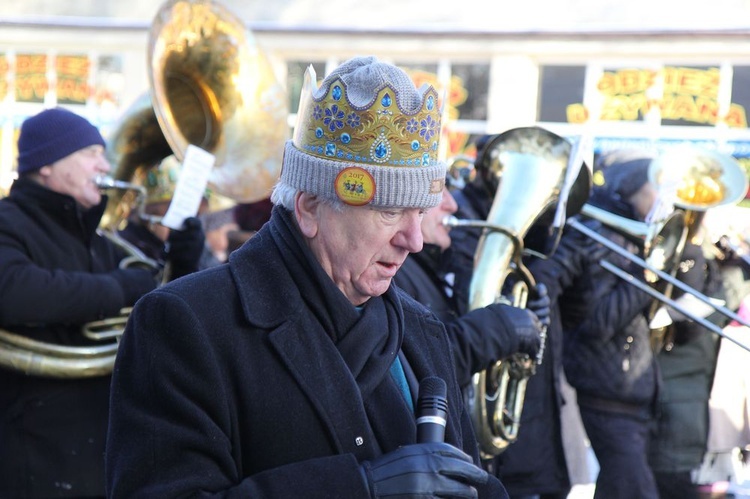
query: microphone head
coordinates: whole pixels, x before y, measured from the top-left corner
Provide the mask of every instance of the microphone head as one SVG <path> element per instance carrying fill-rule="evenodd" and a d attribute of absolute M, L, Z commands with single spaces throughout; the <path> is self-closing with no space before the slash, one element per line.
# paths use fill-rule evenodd
<path fill-rule="evenodd" d="M 420 382 L 419 387 L 417 406 L 417 410 L 428 409 L 438 409 L 447 412 L 447 387 L 445 381 L 439 377 L 427 377 Z"/>

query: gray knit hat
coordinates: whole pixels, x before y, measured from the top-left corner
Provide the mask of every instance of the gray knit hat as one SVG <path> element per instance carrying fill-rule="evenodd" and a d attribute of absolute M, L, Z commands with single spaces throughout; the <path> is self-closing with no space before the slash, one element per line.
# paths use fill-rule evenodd
<path fill-rule="evenodd" d="M 437 91 L 427 84 L 418 90 L 404 71 L 392 65 L 381 62 L 374 57 L 356 57 L 344 63 L 326 77 L 317 89 L 315 71 L 310 67 L 306 72 L 293 139 L 286 144 L 281 181 L 302 191 L 332 199 L 338 199 L 349 205 L 402 208 L 428 208 L 438 205 L 441 200 L 447 165 L 437 160 L 441 125 Z"/>

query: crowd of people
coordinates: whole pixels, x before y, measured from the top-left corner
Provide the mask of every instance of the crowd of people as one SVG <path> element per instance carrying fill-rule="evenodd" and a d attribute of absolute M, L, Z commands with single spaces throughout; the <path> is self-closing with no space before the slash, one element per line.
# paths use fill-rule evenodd
<path fill-rule="evenodd" d="M 668 341 L 654 348 L 655 297 L 604 268 L 603 260 L 626 271 L 646 287 L 655 288 L 641 265 L 621 252 L 646 257 L 647 241 L 577 207 L 569 216 L 607 243 L 567 226 L 555 232 L 536 225 L 520 237 L 535 251 L 526 251 L 509 266 L 532 277 L 524 305 L 509 303 L 501 285 L 495 303 L 470 306 L 476 283 L 475 257 L 490 229 L 450 224 L 448 220 L 485 220 L 504 203 L 497 195 L 503 172 L 497 168 L 500 134 L 479 137 L 472 174 L 456 184 L 439 156 L 441 108 L 438 92 L 428 84 L 418 89 L 403 69 L 370 56 L 348 59 L 304 94 L 292 138 L 285 144 L 282 172 L 268 199 L 210 216 L 206 204 L 177 231 L 158 224 L 170 205 L 180 165 L 173 156 L 142 169 L 135 180 L 149 195 L 117 235 L 157 265 L 147 267 L 122 264 L 130 255 L 99 227 L 109 201 L 97 179 L 112 173 L 103 136 L 88 120 L 62 108 L 47 109 L 23 122 L 18 140 L 18 176 L 0 207 L 0 498 L 263 497 L 355 498 L 426 497 L 565 499 L 572 489 L 572 455 L 566 441 L 565 407 L 574 404 L 598 464 L 595 498 L 698 498 L 693 476 L 707 451 L 709 400 L 721 338 L 687 317 L 673 314 Z M 656 156 L 647 151 L 615 150 L 598 155 L 594 164 L 571 164 L 586 182 L 586 205 L 628 222 L 648 226 L 665 198 L 649 170 Z M 476 374 L 510 358 L 530 359 L 536 367 L 525 383 L 519 435 L 499 452 L 483 452 L 471 403 Z M 30 346 L 54 344 L 70 352 L 95 350 L 101 342 L 81 334 L 85 324 L 120 314 L 129 310 L 110 372 L 93 374 L 38 369 L 53 360 Z M 725 268 L 743 268 L 741 259 L 717 259 L 717 247 L 699 227 L 672 261 L 674 277 L 712 298 L 728 300 Z M 440 438 L 423 438 L 422 425 L 438 425 Z M 206 235 L 215 223 L 221 242 L 214 245 Z M 707 318 L 722 327 L 727 319 L 716 312 Z M 575 389 L 575 401 L 565 396 L 563 382 Z M 333 120 L 329 111 L 335 108 L 345 118 Z M 444 389 L 431 394 L 436 377 Z M 742 296 L 728 304 L 738 309 Z"/>

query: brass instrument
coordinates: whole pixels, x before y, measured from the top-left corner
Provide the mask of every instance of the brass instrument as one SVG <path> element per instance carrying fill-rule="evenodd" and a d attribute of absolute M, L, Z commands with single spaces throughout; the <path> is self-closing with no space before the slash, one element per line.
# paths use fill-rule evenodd
<path fill-rule="evenodd" d="M 651 162 L 649 173 L 650 180 L 661 188 L 674 190 L 676 213 L 682 215 L 682 223 L 675 223 L 671 220 L 661 221 L 662 227 L 657 231 L 664 240 L 653 244 L 657 246 L 671 240 L 659 261 L 647 261 L 642 259 L 598 234 L 576 220 L 569 220 L 568 225 L 600 243 L 641 267 L 654 276 L 649 282 L 662 281 L 662 290 L 645 284 L 628 273 L 606 261 L 599 262 L 607 270 L 644 291 L 658 302 L 668 306 L 711 331 L 749 350 L 750 348 L 734 338 L 726 336 L 722 329 L 671 299 L 671 289 L 675 287 L 693 296 L 717 312 L 746 326 L 750 325 L 730 310 L 716 303 L 695 289 L 684 284 L 668 272 L 673 269 L 667 264 L 679 262 L 685 241 L 695 237 L 706 210 L 715 207 L 738 202 L 748 191 L 748 180 L 741 166 L 733 158 L 716 152 L 693 147 L 681 147 L 661 154 Z M 584 207 L 581 212 L 622 233 L 633 235 L 633 227 L 638 226 L 653 234 L 655 227 L 621 217 L 599 210 Z M 658 331 L 653 346 L 657 352 L 669 339 Z"/>
<path fill-rule="evenodd" d="M 643 248 L 645 259 L 649 264 L 663 271 L 671 268 L 681 253 L 685 242 L 684 231 L 686 226 L 684 212 L 680 210 L 675 210 L 665 218 L 651 223 L 641 222 L 617 215 L 592 205 L 586 204 L 582 207 L 580 214 L 599 221 L 606 226 L 623 235 Z M 644 268 L 644 276 L 647 282 L 656 283 L 659 277 Z"/>
<path fill-rule="evenodd" d="M 716 311 L 744 326 L 750 327 L 750 323 L 744 320 L 732 311 L 714 302 L 708 297 L 648 262 L 604 237 L 587 227 L 578 220 L 571 219 L 566 223 L 571 227 L 603 245 L 637 265 L 655 274 L 657 278 L 661 279 L 693 296 Z M 601 260 L 600 265 L 610 272 L 645 292 L 655 299 L 665 304 L 706 328 L 746 349 L 750 352 L 750 346 L 741 342 L 737 339 L 725 334 L 721 328 L 707 320 L 697 315 L 674 300 L 616 266 L 605 260 Z"/>
<path fill-rule="evenodd" d="M 684 211 L 688 230 L 687 239 L 691 240 L 695 238 L 707 210 L 715 207 L 737 203 L 744 197 L 748 189 L 748 179 L 741 165 L 732 157 L 718 152 L 692 146 L 682 146 L 670 150 L 658 156 L 653 160 L 649 170 L 649 178 L 654 183 L 674 190 L 674 205 Z"/>
<path fill-rule="evenodd" d="M 524 237 L 533 225 L 550 225 L 554 210 L 562 201 L 568 215 L 578 211 L 587 197 L 591 186 L 590 170 L 572 153 L 572 146 L 568 141 L 538 126 L 510 130 L 492 139 L 479 160 L 497 176 L 498 183 L 492 206 L 486 221 L 447 219 L 444 224 L 457 227 L 471 226 L 484 228 L 474 258 L 474 269 L 470 286 L 470 310 L 481 308 L 496 302 L 505 302 L 517 307 L 525 308 L 529 292 L 536 284 L 533 277 L 520 259 L 524 253 Z M 482 457 L 489 458 L 499 454 L 517 439 L 527 382 L 542 358 L 532 359 L 525 355 L 517 354 L 507 359 L 500 360 L 479 373 L 474 374 L 468 404 L 477 436 Z M 561 193 L 569 192 L 567 199 L 561 199 Z"/>
<path fill-rule="evenodd" d="M 270 65 L 244 24 L 224 7 L 212 0 L 168 0 L 157 12 L 149 35 L 148 54 L 151 90 L 136 101 L 125 113 L 108 139 L 107 155 L 114 168 L 113 178 L 104 177 L 97 179 L 98 186 L 110 194 L 99 232 L 132 255 L 124 262 L 125 266 L 155 264 L 117 235 L 133 206 L 140 204 L 141 188 L 129 182 L 138 168 L 152 168 L 173 153 L 181 162 L 189 145 L 197 146 L 216 156 L 208 187 L 214 192 L 239 202 L 252 202 L 268 197 L 280 172 L 284 143 L 288 135 L 286 94 L 276 81 Z M 117 341 L 89 347 L 71 347 L 39 342 L 0 329 L 0 365 L 32 375 L 56 378 L 77 378 L 111 374 L 117 349 Z M 90 339 L 100 341 L 117 339 L 124 329 L 130 310 L 126 307 L 118 316 L 88 323 L 82 327 L 82 334 Z"/>

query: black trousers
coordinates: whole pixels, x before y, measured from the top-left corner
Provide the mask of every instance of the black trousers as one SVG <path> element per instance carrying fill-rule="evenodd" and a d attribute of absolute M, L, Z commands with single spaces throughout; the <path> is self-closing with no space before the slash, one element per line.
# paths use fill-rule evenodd
<path fill-rule="evenodd" d="M 594 499 L 659 499 L 655 478 L 648 464 L 648 444 L 653 421 L 647 418 L 588 408 L 581 406 L 580 411 L 583 423 L 593 450 L 599 463 L 600 469 L 597 479 Z"/>
<path fill-rule="evenodd" d="M 666 472 L 655 472 L 655 478 L 661 499 L 699 499 L 698 488 L 692 481 L 691 472 L 676 472 L 672 473 Z"/>

